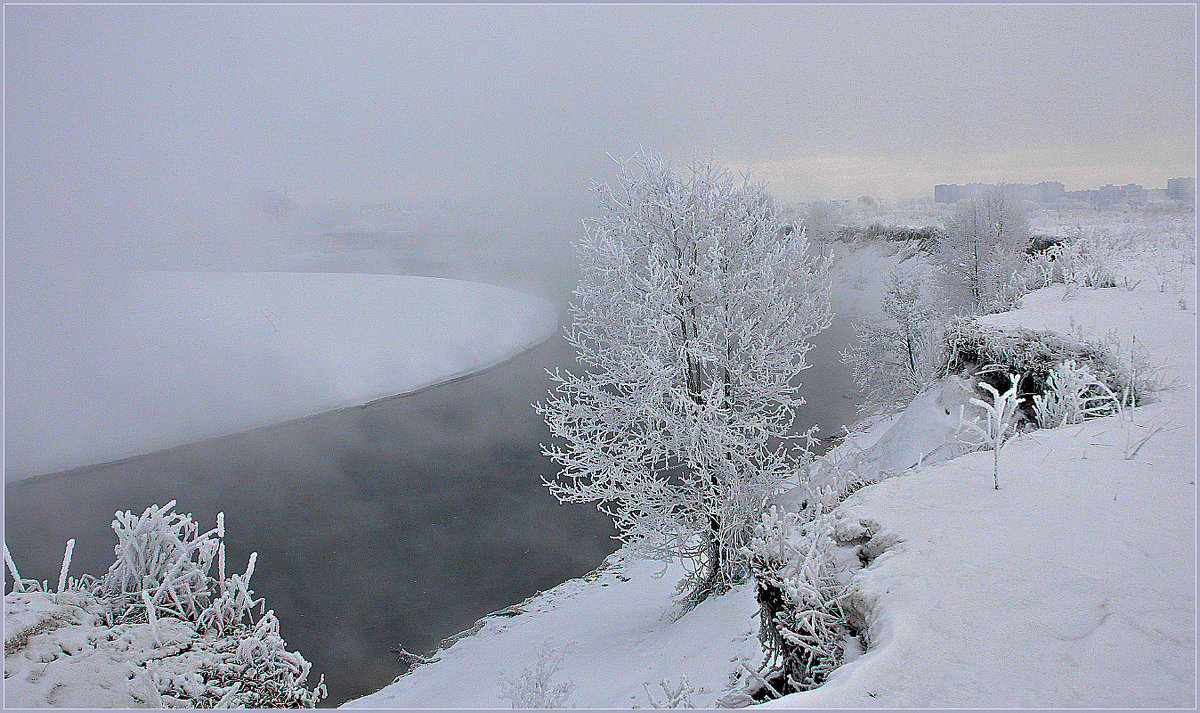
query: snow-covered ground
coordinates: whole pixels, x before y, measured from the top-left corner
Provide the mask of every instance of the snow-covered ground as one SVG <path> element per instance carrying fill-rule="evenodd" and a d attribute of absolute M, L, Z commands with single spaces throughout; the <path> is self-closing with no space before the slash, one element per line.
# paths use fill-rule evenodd
<path fill-rule="evenodd" d="M 437 278 L 366 274 L 145 272 L 76 279 L 51 287 L 35 285 L 36 300 L 20 293 L 21 283 L 9 284 L 6 348 L 6 479 L 17 479 L 140 454 L 410 391 L 498 363 L 548 337 L 557 323 L 556 309 L 544 300 L 492 285 Z"/>
<path fill-rule="evenodd" d="M 873 537 L 869 550 L 879 553 L 852 581 L 852 595 L 867 618 L 871 646 L 867 653 L 835 672 L 823 687 L 772 703 L 781 707 L 1195 707 L 1195 267 L 1187 310 L 1179 308 L 1179 296 L 1152 288 L 1087 290 L 1066 299 L 1060 284 L 1026 297 L 1020 310 L 983 319 L 986 324 L 1072 331 L 1078 326 L 1094 338 L 1114 330 L 1128 342 L 1134 334 L 1147 346 L 1167 385 L 1154 403 L 1132 411 L 1132 420 L 1114 417 L 1018 436 L 1001 449 L 1000 491 L 992 490 L 990 453 L 971 454 L 860 490 L 840 507 L 844 538 Z M 1153 433 L 1134 455 L 1138 442 Z"/>
<path fill-rule="evenodd" d="M 778 707 L 1195 707 L 1195 542 L 1196 298 L 1193 225 L 1188 239 L 1159 234 L 1144 237 L 1150 249 L 1112 255 L 1121 286 L 1095 290 L 1055 285 L 1025 296 L 1016 310 L 980 320 L 991 326 L 1019 326 L 1081 335 L 1144 348 L 1161 384 L 1154 401 L 1118 416 L 1018 435 L 1000 450 L 1000 490 L 992 488 L 991 453 L 975 453 L 915 469 L 858 491 L 836 510 L 843 561 L 866 562 L 848 573 L 851 605 L 866 625 L 867 650 L 838 669 L 822 687 L 766 704 Z M 621 708 L 660 705 L 669 699 L 710 708 L 761 661 L 753 587 L 745 584 L 680 616 L 671 594 L 683 571 L 630 557 L 622 549 L 590 576 L 572 580 L 495 614 L 395 683 L 347 707 L 509 707 L 513 698 L 539 687 L 559 706 Z M 890 458 L 884 470 L 905 467 L 914 453 L 947 438 L 946 399 L 962 401 L 961 393 L 919 398 L 904 416 L 878 423 L 857 441 L 869 453 Z M 72 702 L 108 700 L 78 688 L 70 692 Z M 20 621 L 35 623 L 47 613 L 31 607 Z M 48 663 L 30 660 L 26 670 Z"/>
<path fill-rule="evenodd" d="M 680 618 L 672 600 L 675 583 L 684 575 L 682 569 L 627 556 L 624 548 L 610 556 L 603 567 L 587 577 L 566 582 L 519 605 L 482 620 L 482 628 L 437 654 L 438 662 L 420 667 L 378 692 L 347 703 L 343 707 L 391 708 L 422 707 L 509 708 L 512 700 L 503 696 L 507 683 L 519 681 L 524 671 L 537 672 L 540 658 L 547 673 L 557 664 L 547 683 L 572 685 L 569 693 L 556 707 L 647 708 L 667 698 L 663 683 L 673 692 L 682 684 L 693 689 L 689 698 L 696 707 L 711 707 L 728 689 L 731 673 L 741 671 L 740 661 L 754 668 L 763 657 L 757 637 L 756 605 L 752 584 L 745 584 L 720 597 L 711 598 Z"/>
<path fill-rule="evenodd" d="M 773 702 L 777 707 L 1195 707 L 1195 695 L 1195 266 L 1182 239 L 1180 259 L 1168 263 L 1169 280 L 1124 280 L 1124 287 L 1096 290 L 1053 286 L 1026 296 L 1017 310 L 984 318 L 984 324 L 1050 329 L 1129 344 L 1135 335 L 1160 373 L 1163 386 L 1154 402 L 1117 417 L 1020 435 L 1001 450 L 1000 491 L 992 489 L 991 453 L 973 453 L 904 474 L 858 491 L 837 510 L 844 548 L 871 554 L 867 565 L 850 574 L 853 601 L 867 622 L 868 651 L 838 669 L 823 687 Z M 738 672 L 761 661 L 752 588 L 740 587 L 675 620 L 670 598 L 678 567 L 655 580 L 655 564 L 618 557 L 597 576 L 565 583 L 504 614 L 485 619 L 476 633 L 459 640 L 393 684 L 347 706 L 508 707 L 504 686 L 559 652 L 546 685 L 573 683 L 565 707 L 645 707 L 662 702 L 688 678 L 691 704 L 707 708 L 723 696 Z M 917 417 L 882 422 L 868 432 L 923 449 L 928 438 L 945 438 L 941 404 L 932 397 L 913 406 L 934 413 L 923 430 Z M 1146 251 L 1113 263 L 1125 275 L 1144 274 L 1159 257 Z M 871 450 L 870 434 L 858 446 Z"/>

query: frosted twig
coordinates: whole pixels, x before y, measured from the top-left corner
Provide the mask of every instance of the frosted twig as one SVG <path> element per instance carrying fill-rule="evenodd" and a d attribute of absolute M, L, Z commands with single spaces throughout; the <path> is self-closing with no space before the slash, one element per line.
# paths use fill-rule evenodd
<path fill-rule="evenodd" d="M 70 565 L 74 547 L 76 540 L 73 538 L 67 541 L 58 581 L 57 592 L 62 593 L 66 587 L 68 570 Z"/>
<path fill-rule="evenodd" d="M 14 580 L 14 591 L 19 592 L 25 592 L 21 579 L 6 542 L 4 544 L 4 554 L 7 567 Z"/>
<path fill-rule="evenodd" d="M 1154 435 L 1164 428 L 1160 425 L 1156 425 L 1153 429 L 1142 438 L 1136 445 L 1132 452 L 1125 456 L 1125 460 L 1131 460 L 1145 443 Z"/>
<path fill-rule="evenodd" d="M 749 673 L 752 677 L 762 683 L 771 693 L 775 699 L 782 698 L 782 694 L 759 672 L 753 669 L 744 661 L 739 660 L 739 663 L 745 671 Z"/>

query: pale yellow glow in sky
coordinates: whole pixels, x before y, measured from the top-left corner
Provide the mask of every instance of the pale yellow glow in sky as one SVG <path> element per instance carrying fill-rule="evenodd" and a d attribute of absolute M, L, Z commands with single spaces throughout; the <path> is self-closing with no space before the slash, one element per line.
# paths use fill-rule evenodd
<path fill-rule="evenodd" d="M 961 152 L 916 152 L 881 154 L 815 154 L 772 161 L 749 163 L 731 159 L 726 162 L 738 170 L 748 170 L 753 178 L 768 181 L 773 195 L 790 200 L 848 199 L 863 195 L 892 200 L 904 200 L 931 197 L 936 183 L 1035 183 L 1041 181 L 1060 181 L 1070 190 L 1094 188 L 1106 184 L 1140 183 L 1147 188 L 1164 188 L 1168 178 L 1195 175 L 1196 136 L 1179 134 L 1100 145 L 999 149 Z"/>

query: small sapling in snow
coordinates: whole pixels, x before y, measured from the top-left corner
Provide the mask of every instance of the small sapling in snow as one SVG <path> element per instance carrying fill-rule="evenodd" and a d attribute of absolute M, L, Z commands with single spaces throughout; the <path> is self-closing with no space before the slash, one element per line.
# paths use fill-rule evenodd
<path fill-rule="evenodd" d="M 980 382 L 980 386 L 991 394 L 991 403 L 977 398 L 972 398 L 970 402 L 984 409 L 987 418 L 986 426 L 981 426 L 977 419 L 964 420 L 960 414 L 960 422 L 962 426 L 982 439 L 978 444 L 993 450 L 993 465 L 994 487 L 998 490 L 999 451 L 1006 438 L 1016 430 L 1016 412 L 1019 405 L 1017 390 L 1020 378 L 1017 374 L 1006 374 L 1010 384 L 1009 388 L 1002 393 L 988 382 Z"/>

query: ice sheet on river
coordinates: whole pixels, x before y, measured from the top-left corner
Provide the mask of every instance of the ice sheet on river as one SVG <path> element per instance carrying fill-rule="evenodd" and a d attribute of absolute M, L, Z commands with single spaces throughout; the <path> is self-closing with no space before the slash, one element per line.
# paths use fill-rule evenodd
<path fill-rule="evenodd" d="M 38 289 L 38 299 L 24 298 L 11 283 L 8 294 L 6 400 L 6 480 L 127 457 L 413 390 L 497 363 L 546 338 L 555 329 L 557 311 L 545 301 L 496 286 L 438 278 L 367 274 L 146 272 L 69 281 Z"/>

